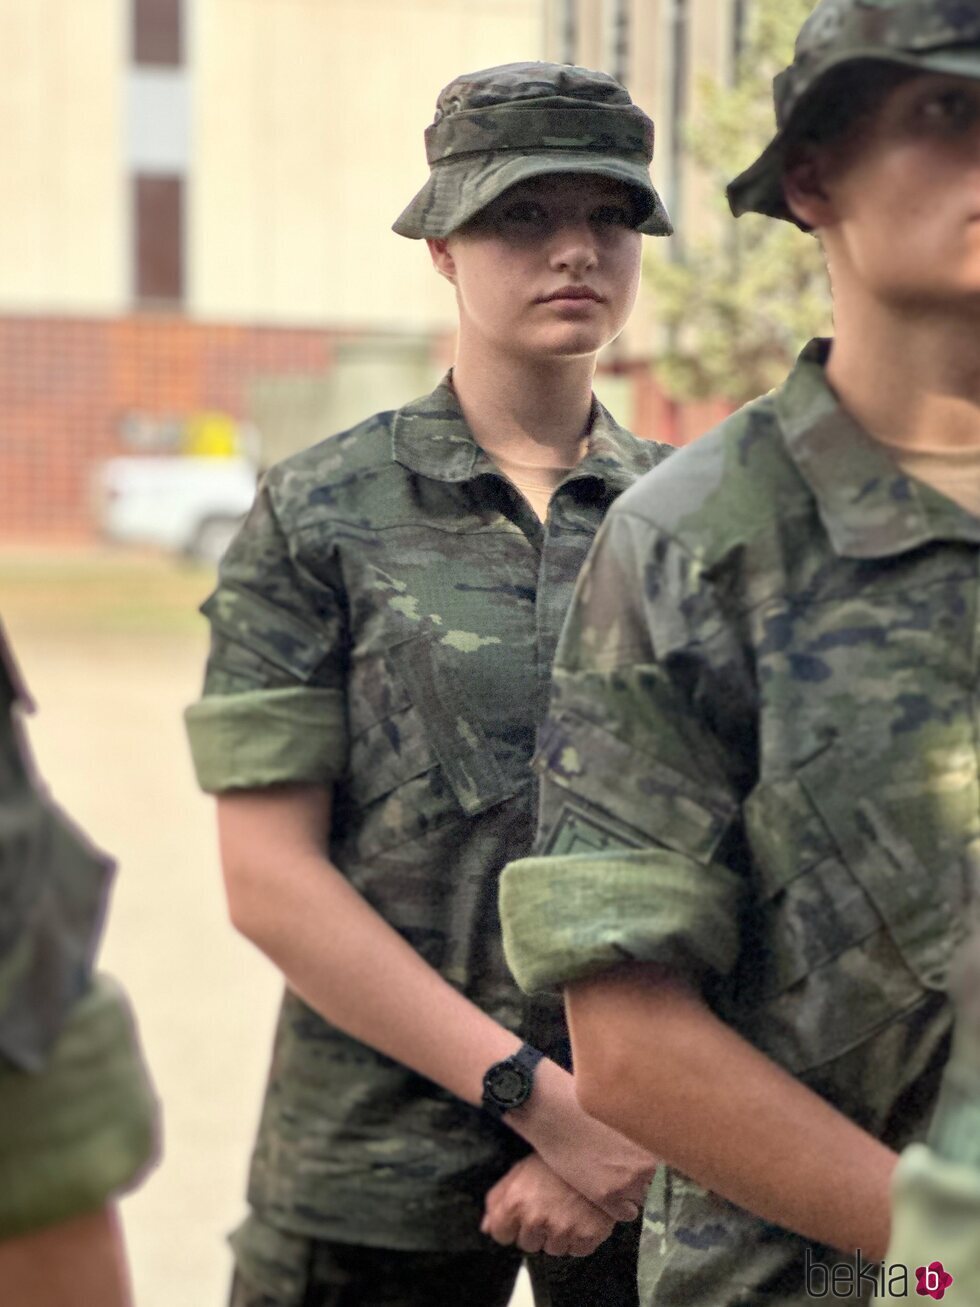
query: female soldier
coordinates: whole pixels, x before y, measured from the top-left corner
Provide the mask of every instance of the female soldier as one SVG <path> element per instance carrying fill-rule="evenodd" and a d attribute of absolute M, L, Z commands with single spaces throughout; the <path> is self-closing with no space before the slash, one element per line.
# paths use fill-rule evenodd
<path fill-rule="evenodd" d="M 599 852 L 526 861 L 505 873 L 502 904 L 509 958 L 527 989 L 568 984 L 577 1085 L 585 1107 L 669 1161 L 650 1201 L 658 1222 L 640 1266 L 645 1300 L 667 1304 L 803 1303 L 808 1296 L 875 1297 L 875 1265 L 886 1252 L 895 1150 L 924 1135 L 949 1047 L 948 963 L 975 890 L 980 831 L 977 742 L 978 582 L 980 547 L 980 0 L 822 0 L 801 32 L 793 65 L 775 83 L 780 130 L 760 160 L 729 188 L 733 207 L 791 219 L 818 233 L 828 262 L 835 303 L 835 340 L 810 344 L 781 390 L 746 408 L 623 496 L 587 564 L 556 666 L 553 710 L 546 734 L 542 853 L 571 854 L 589 837 Z"/>
<path fill-rule="evenodd" d="M 287 986 L 250 1183 L 251 1215 L 236 1235 L 236 1307 L 296 1304 L 506 1304 L 521 1254 L 530 1252 L 538 1303 L 635 1303 L 635 1220 L 654 1166 L 648 1154 L 582 1112 L 565 1069 L 565 1030 L 553 1007 L 523 1004 L 503 962 L 496 905 L 499 869 L 531 846 L 534 795 L 529 765 L 559 629 L 583 554 L 612 499 L 667 452 L 622 431 L 590 393 L 597 352 L 623 328 L 638 288 L 641 233 L 669 234 L 669 220 L 649 179 L 653 125 L 608 75 L 549 64 L 517 64 L 460 77 L 442 92 L 426 141 L 431 179 L 394 225 L 400 235 L 427 239 L 434 266 L 455 288 L 461 321 L 454 370 L 431 395 L 308 450 L 272 470 L 205 606 L 213 639 L 203 699 L 188 712 L 192 745 L 202 787 L 218 794 L 222 856 L 233 922 L 282 969 Z"/>

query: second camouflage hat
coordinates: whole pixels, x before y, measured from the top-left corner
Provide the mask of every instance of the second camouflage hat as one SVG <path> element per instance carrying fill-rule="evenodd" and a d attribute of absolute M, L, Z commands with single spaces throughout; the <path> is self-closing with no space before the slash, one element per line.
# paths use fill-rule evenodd
<path fill-rule="evenodd" d="M 947 73 L 980 79 L 980 0 L 820 0 L 799 32 L 792 64 L 774 79 L 777 134 L 757 160 L 730 183 L 726 192 L 734 215 L 752 211 L 796 222 L 785 201 L 781 184 L 787 149 L 803 108 L 818 104 L 826 76 L 844 65 L 858 61 L 884 61 L 924 72 Z"/>
<path fill-rule="evenodd" d="M 653 157 L 654 130 L 652 121 L 634 104 L 625 88 L 608 74 L 571 66 L 546 63 L 514 63 L 459 76 L 439 94 L 434 121 L 424 134 L 431 177 L 392 226 L 395 232 L 409 238 L 445 237 L 463 225 L 504 191 L 519 182 L 550 173 L 591 173 L 627 183 L 637 196 L 640 232 L 667 236 L 673 232 L 667 212 L 650 179 L 649 167 Z"/>

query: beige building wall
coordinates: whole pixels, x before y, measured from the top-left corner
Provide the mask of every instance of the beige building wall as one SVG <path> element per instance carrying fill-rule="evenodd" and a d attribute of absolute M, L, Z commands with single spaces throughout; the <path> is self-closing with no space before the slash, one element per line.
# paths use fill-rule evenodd
<path fill-rule="evenodd" d="M 437 91 L 457 73 L 495 64 L 542 57 L 543 24 L 541 0 L 202 0 L 196 0 L 191 44 L 193 99 L 189 241 L 190 312 L 201 317 L 403 330 L 428 330 L 452 325 L 455 315 L 448 287 L 432 272 L 425 246 L 393 235 L 389 225 L 427 177 L 422 132 L 431 119 Z"/>
<path fill-rule="evenodd" d="M 188 80 L 192 101 L 186 241 L 187 313 L 207 319 L 429 332 L 453 325 L 450 289 L 432 273 L 424 246 L 392 235 L 389 224 L 427 176 L 422 137 L 439 88 L 458 72 L 509 60 L 556 57 L 563 0 L 188 0 Z M 125 155 L 129 0 L 0 0 L 0 133 L 5 162 L 0 172 L 0 312 L 99 313 L 126 312 L 132 305 L 129 194 Z M 708 208 L 703 182 L 688 168 L 678 180 L 671 177 L 671 0 L 630 0 L 630 89 L 658 125 L 654 178 L 667 196 L 679 186 L 685 231 L 696 230 Z M 695 113 L 698 70 L 725 73 L 732 43 L 730 0 L 690 0 L 688 110 Z M 578 61 L 600 67 L 607 59 L 610 0 L 577 0 Z"/>
<path fill-rule="evenodd" d="M 0 53 L 4 69 L 0 81 L 0 140 L 3 144 L 0 171 L 0 311 L 115 312 L 125 303 L 126 233 L 122 164 L 122 109 L 125 50 L 123 0 L 0 0 Z"/>

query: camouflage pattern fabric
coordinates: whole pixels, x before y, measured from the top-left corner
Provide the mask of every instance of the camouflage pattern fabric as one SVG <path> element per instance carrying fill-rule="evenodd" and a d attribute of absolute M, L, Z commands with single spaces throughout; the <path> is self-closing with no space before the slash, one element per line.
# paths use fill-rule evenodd
<path fill-rule="evenodd" d="M 459 76 L 439 93 L 434 120 L 424 135 L 431 177 L 393 225 L 394 232 L 410 238 L 445 237 L 462 226 L 506 190 L 521 181 L 551 173 L 590 173 L 626 183 L 638 201 L 638 229 L 648 235 L 669 235 L 673 231 L 666 210 L 648 175 L 654 151 L 654 124 L 632 101 L 626 89 L 607 74 L 573 66 L 537 62 L 509 64 Z"/>
<path fill-rule="evenodd" d="M 537 994 L 631 959 L 667 965 L 697 983 L 715 1011 L 753 1045 L 896 1150 L 924 1137 L 949 1047 L 948 968 L 980 867 L 976 702 L 980 520 L 926 485 L 909 479 L 839 406 L 823 375 L 827 343 L 813 342 L 780 390 L 748 406 L 628 491 L 611 512 L 583 572 L 557 657 L 552 705 L 536 765 L 542 779 L 541 855 L 513 863 L 502 877 L 501 904 L 507 958 L 524 990 Z M 804 1240 L 770 1227 L 666 1169 L 654 1184 L 640 1270 L 648 1302 L 718 1307 L 747 1302 L 803 1303 Z"/>
<path fill-rule="evenodd" d="M 20 1236 L 95 1210 L 138 1183 L 158 1153 L 158 1106 L 141 1051 L 130 1007 L 117 983 L 99 974 L 69 1011 L 41 1070 L 26 1073 L 0 1060 L 0 1240 Z"/>
<path fill-rule="evenodd" d="M 530 848 L 536 803 L 530 765 L 537 725 L 544 717 L 552 656 L 577 572 L 605 511 L 615 496 L 669 451 L 629 435 L 596 403 L 587 456 L 555 493 L 546 526 L 474 442 L 448 380 L 426 398 L 370 420 L 290 459 L 268 473 L 251 515 L 223 561 L 217 591 L 205 604 L 213 635 L 203 698 L 187 715 L 200 783 L 210 791 L 314 780 L 334 788 L 331 858 L 363 896 L 454 986 L 497 1020 L 555 1056 L 566 1046 L 559 1003 L 525 1004 L 503 961 L 496 904 L 498 871 Z M 296 996 L 286 992 L 248 1193 L 253 1206 L 270 1224 L 294 1233 L 404 1250 L 479 1249 L 483 1195 L 525 1149 L 508 1128 L 325 1023 Z"/>
<path fill-rule="evenodd" d="M 387 1307 L 508 1307 L 523 1257 L 519 1249 L 491 1244 L 480 1250 L 457 1252 L 402 1251 L 313 1240 L 270 1228 L 252 1216 L 232 1239 L 239 1257 L 229 1307 Z M 637 1307 L 636 1275 L 638 1223 L 618 1225 L 610 1237 L 589 1258 L 553 1257 L 541 1253 L 526 1258 L 536 1307 Z"/>
<path fill-rule="evenodd" d="M 785 203 L 781 181 L 787 151 L 801 107 L 818 99 L 828 74 L 850 62 L 874 60 L 905 66 L 924 72 L 947 73 L 980 79 L 980 0 L 820 0 L 800 31 L 792 64 L 773 80 L 777 133 L 758 160 L 731 182 L 726 193 L 735 216 L 752 210 L 799 224 Z"/>
<path fill-rule="evenodd" d="M 942 1090 L 927 1141 L 936 1153 L 950 1160 L 973 1168 L 980 1180 L 980 928 L 976 928 L 964 947 L 955 969 L 951 988 L 956 1012 L 953 1052 L 944 1073 Z"/>
<path fill-rule="evenodd" d="M 39 1069 L 72 1004 L 82 995 L 89 981 L 92 959 L 101 927 L 113 863 L 95 849 L 47 798 L 35 773 L 21 722 L 21 714 L 32 707 L 3 630 L 0 626 L 0 1057 L 26 1070 Z"/>
<path fill-rule="evenodd" d="M 107 977 L 92 978 L 91 963 L 100 931 L 111 865 L 48 799 L 34 770 L 19 716 L 32 706 L 0 626 L 0 1178 L 0 1239 L 13 1237 L 90 1211 L 136 1180 L 155 1152 L 156 1105 L 125 998 Z"/>
<path fill-rule="evenodd" d="M 924 1145 L 916 1143 L 902 1153 L 892 1186 L 893 1202 L 892 1234 L 885 1265 L 906 1267 L 910 1299 L 917 1301 L 917 1289 L 924 1279 L 923 1271 L 941 1271 L 953 1277 L 944 1298 L 951 1304 L 980 1302 L 980 1170 L 943 1158 Z M 938 1278 L 934 1282 L 940 1288 L 944 1281 Z"/>
<path fill-rule="evenodd" d="M 913 1144 L 901 1157 L 893 1188 L 893 1227 L 887 1262 L 907 1266 L 911 1285 L 919 1283 L 922 1268 L 937 1270 L 936 1263 L 954 1279 L 948 1290 L 951 1302 L 980 1302 L 980 932 L 968 941 L 952 990 L 957 1010 L 953 1052 L 945 1072 L 939 1104 L 929 1134 L 929 1147 Z"/>

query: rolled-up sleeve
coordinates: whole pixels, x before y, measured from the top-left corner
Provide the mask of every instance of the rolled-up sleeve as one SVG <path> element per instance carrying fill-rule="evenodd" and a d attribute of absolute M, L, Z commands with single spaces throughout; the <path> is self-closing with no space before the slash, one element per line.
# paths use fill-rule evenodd
<path fill-rule="evenodd" d="M 92 1211 L 133 1187 L 156 1158 L 159 1146 L 159 1106 L 145 1066 L 134 1021 L 123 993 L 111 978 L 98 975 L 72 1008 L 44 1064 L 30 1073 L 0 1058 L 0 1239 L 15 1237 Z"/>
<path fill-rule="evenodd" d="M 540 825 L 534 855 L 508 865 L 502 878 L 500 904 L 507 960 L 522 989 L 531 992 L 552 989 L 627 961 L 657 962 L 700 982 L 733 969 L 739 952 L 745 869 L 740 865 L 740 798 L 747 762 L 736 720 L 752 689 L 736 637 L 696 560 L 641 519 L 614 511 L 598 538 L 579 582 L 556 660 L 551 708 L 535 762 L 541 783 Z"/>
<path fill-rule="evenodd" d="M 203 695 L 186 713 L 186 726 L 200 787 L 213 793 L 292 782 L 332 782 L 344 773 L 348 756 L 346 685 L 348 646 L 346 603 L 330 544 L 320 532 L 306 549 L 303 529 L 291 521 L 290 505 L 278 494 L 274 474 L 269 475 L 248 518 L 222 561 L 217 588 L 201 609 L 211 625 L 211 643 Z"/>

